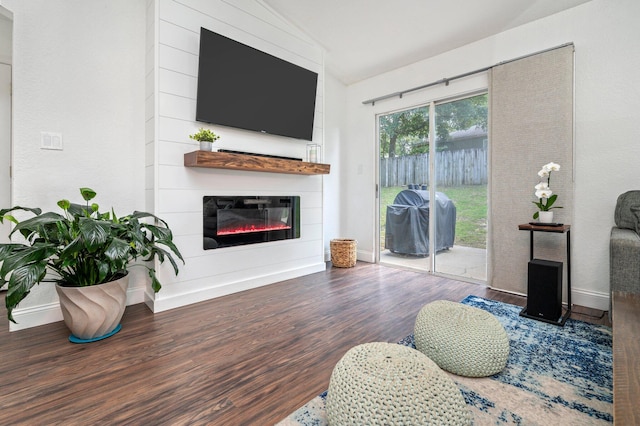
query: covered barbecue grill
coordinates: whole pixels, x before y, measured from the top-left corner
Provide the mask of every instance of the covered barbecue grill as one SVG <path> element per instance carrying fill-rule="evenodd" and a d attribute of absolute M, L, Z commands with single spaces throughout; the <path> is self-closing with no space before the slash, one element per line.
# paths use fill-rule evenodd
<path fill-rule="evenodd" d="M 386 219 L 385 247 L 394 253 L 422 256 L 429 256 L 429 221 L 430 199 L 429 191 L 409 189 L 400 192 L 396 197 L 392 205 L 387 206 Z M 443 193 L 436 191 L 436 252 L 453 247 L 455 236 L 456 208 L 452 201 Z"/>

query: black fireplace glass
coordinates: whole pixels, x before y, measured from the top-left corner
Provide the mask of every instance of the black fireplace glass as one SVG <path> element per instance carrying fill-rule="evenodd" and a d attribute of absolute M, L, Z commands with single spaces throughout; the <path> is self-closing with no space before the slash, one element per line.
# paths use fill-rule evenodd
<path fill-rule="evenodd" d="M 203 201 L 203 246 L 204 250 L 289 239 L 300 238 L 300 196 L 204 196 Z"/>

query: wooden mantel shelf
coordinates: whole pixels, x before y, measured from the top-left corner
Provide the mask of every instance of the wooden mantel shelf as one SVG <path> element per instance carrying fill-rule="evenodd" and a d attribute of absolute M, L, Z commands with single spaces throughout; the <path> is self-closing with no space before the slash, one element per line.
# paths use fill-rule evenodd
<path fill-rule="evenodd" d="M 308 175 L 329 174 L 330 170 L 330 164 L 312 163 L 300 161 L 241 154 L 203 151 L 194 151 L 184 154 L 184 167 L 191 167 L 215 168 L 226 169 L 278 173 Z"/>

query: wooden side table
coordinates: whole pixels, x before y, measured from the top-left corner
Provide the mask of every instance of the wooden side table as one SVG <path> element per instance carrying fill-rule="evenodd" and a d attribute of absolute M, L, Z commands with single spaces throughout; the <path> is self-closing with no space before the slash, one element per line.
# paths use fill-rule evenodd
<path fill-rule="evenodd" d="M 525 306 L 520 313 L 520 315 L 526 317 L 546 322 L 557 325 L 564 326 L 566 320 L 570 317 L 572 308 L 571 297 L 571 284 L 570 241 L 570 225 L 565 224 L 556 226 L 537 224 L 520 224 L 517 229 L 531 232 L 530 233 L 530 260 L 534 260 L 534 233 L 537 232 L 562 233 L 566 233 L 566 247 L 567 277 L 567 309 L 563 315 L 556 321 L 554 321 L 527 315 L 527 307 Z"/>

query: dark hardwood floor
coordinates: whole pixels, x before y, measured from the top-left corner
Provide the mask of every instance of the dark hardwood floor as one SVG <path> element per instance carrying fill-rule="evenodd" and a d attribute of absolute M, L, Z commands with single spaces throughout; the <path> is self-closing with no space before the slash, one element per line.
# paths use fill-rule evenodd
<path fill-rule="evenodd" d="M 472 284 L 359 262 L 354 268 L 342 269 L 329 266 L 327 271 L 153 315 L 143 303 L 127 307 L 119 334 L 103 341 L 81 345 L 69 343 L 67 330 L 62 322 L 9 333 L 4 309 L 0 323 L 0 343 L 2 360 L 0 364 L 0 424 L 63 425 L 131 424 L 162 425 L 202 424 L 223 425 L 272 425 L 327 388 L 333 366 L 348 349 L 357 344 L 374 341 L 396 342 L 412 332 L 416 314 L 424 304 L 439 299 L 458 301 L 471 294 L 524 306 L 524 298 Z M 595 323 L 608 323 L 608 315 L 575 306 L 572 318 Z"/>

